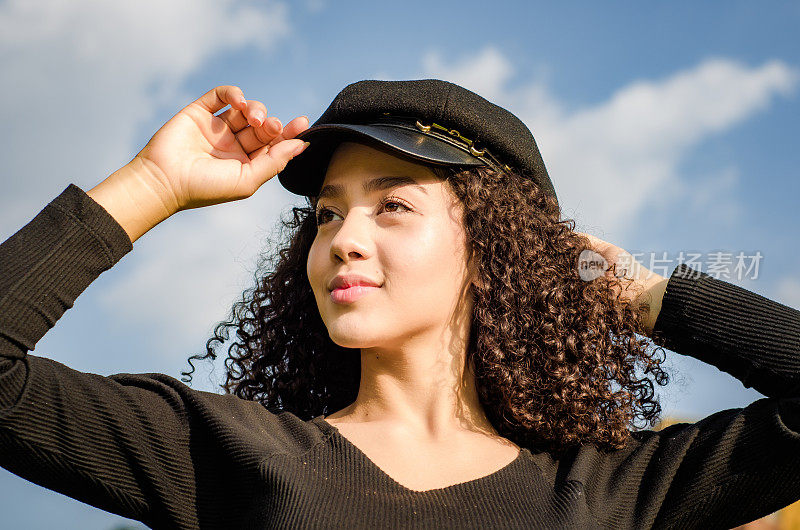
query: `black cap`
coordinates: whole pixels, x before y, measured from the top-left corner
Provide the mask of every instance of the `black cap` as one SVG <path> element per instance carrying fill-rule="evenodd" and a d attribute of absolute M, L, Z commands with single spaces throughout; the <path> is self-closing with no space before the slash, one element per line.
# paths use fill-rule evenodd
<path fill-rule="evenodd" d="M 402 155 L 432 164 L 468 166 L 486 165 L 498 170 L 520 170 L 531 175 L 538 185 L 555 198 L 556 194 L 543 162 L 533 135 L 523 122 L 509 111 L 454 83 L 435 79 L 397 81 L 364 80 L 349 85 L 339 92 L 327 109 L 315 123 L 295 137 L 311 142 L 305 151 L 290 161 L 278 177 L 281 184 L 292 193 L 308 196 L 314 196 L 321 187 L 330 158 L 337 145 L 343 141 L 354 140 L 385 148 Z"/>

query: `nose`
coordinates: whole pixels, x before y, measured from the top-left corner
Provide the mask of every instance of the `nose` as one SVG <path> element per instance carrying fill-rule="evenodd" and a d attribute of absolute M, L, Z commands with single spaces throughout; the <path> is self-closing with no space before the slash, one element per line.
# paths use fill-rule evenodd
<path fill-rule="evenodd" d="M 374 226 L 368 214 L 351 211 L 345 218 L 331 241 L 330 251 L 332 261 L 348 262 L 352 260 L 365 259 L 372 255 L 372 237 Z"/>

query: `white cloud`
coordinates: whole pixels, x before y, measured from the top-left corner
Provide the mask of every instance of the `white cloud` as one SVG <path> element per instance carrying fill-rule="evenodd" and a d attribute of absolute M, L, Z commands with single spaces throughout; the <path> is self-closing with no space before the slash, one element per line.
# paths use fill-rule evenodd
<path fill-rule="evenodd" d="M 15 231 L 33 208 L 61 191 L 69 180 L 83 187 L 96 184 L 131 158 L 143 145 L 135 146 L 137 128 L 151 120 L 164 105 L 177 110 L 201 94 L 184 94 L 180 88 L 187 76 L 216 54 L 247 45 L 267 50 L 290 32 L 285 5 L 273 2 L 249 5 L 229 0 L 199 0 L 107 2 L 101 0 L 37 1 L 11 0 L 0 4 L 0 62 L 5 82 L 0 85 L 0 96 L 6 103 L 0 135 L 5 172 L 4 193 L 0 198 L 0 226 L 7 227 L 6 237 Z M 220 79 L 218 84 L 229 83 L 228 79 Z"/>
<path fill-rule="evenodd" d="M 132 261 L 129 272 L 97 295 L 102 305 L 114 311 L 116 322 L 125 329 L 146 329 L 155 344 L 166 344 L 181 355 L 190 349 L 204 345 L 205 339 L 211 336 L 211 327 L 226 316 L 233 301 L 238 300 L 243 289 L 252 285 L 252 271 L 259 253 L 265 250 L 265 239 L 271 232 L 281 210 L 297 198 L 284 190 L 279 192 L 277 182 L 269 182 L 253 196 L 244 200 L 220 204 L 213 207 L 181 212 L 160 225 L 136 242 L 136 249 L 124 259 Z"/>
<path fill-rule="evenodd" d="M 230 0 L 195 0 L 118 2 L 49 0 L 34 2 L 12 0 L 0 4 L 0 63 L 6 82 L 0 85 L 0 94 L 7 103 L 0 131 L 0 142 L 5 174 L 0 202 L 0 224 L 3 240 L 32 218 L 33 214 L 72 182 L 87 191 L 133 157 L 144 145 L 135 145 L 139 129 L 176 112 L 203 93 L 183 93 L 181 86 L 215 55 L 247 46 L 269 51 L 291 32 L 286 5 L 276 2 L 241 3 Z M 104 306 L 119 315 L 123 336 L 138 328 L 159 344 L 168 343 L 185 358 L 185 348 L 207 334 L 208 327 L 225 315 L 231 300 L 249 278 L 242 278 L 243 262 L 250 264 L 256 249 L 254 221 L 270 229 L 271 216 L 265 220 L 264 211 L 276 211 L 288 201 L 260 210 L 255 196 L 234 206 L 183 213 L 164 223 L 135 243 L 135 250 L 124 259 L 136 267 L 97 296 Z M 218 85 L 231 82 L 220 78 Z"/>
<path fill-rule="evenodd" d="M 489 100 L 493 100 L 503 97 L 505 86 L 513 72 L 513 64 L 498 50 L 492 46 L 487 46 L 474 56 L 454 65 L 447 65 L 438 51 L 429 51 L 422 59 L 424 70 L 438 78 L 450 80 L 469 88 L 474 92 Z"/>
<path fill-rule="evenodd" d="M 453 81 L 510 110 L 526 123 L 534 134 L 566 216 L 575 218 L 579 225 L 603 226 L 604 235 L 624 241 L 628 228 L 648 205 L 663 207 L 685 201 L 694 209 L 712 213 L 718 219 L 732 221 L 741 209 L 733 193 L 738 177 L 735 168 L 722 168 L 702 181 L 689 183 L 681 178 L 678 167 L 683 158 L 704 139 L 732 127 L 767 107 L 776 94 L 786 95 L 795 90 L 800 76 L 796 70 L 779 61 L 771 61 L 759 66 L 751 67 L 729 59 L 713 58 L 662 79 L 637 81 L 622 87 L 605 102 L 569 112 L 543 82 L 534 80 L 515 89 L 508 86 L 514 74 L 513 63 L 491 45 L 471 56 L 448 64 L 434 51 L 423 56 L 424 75 Z"/>
<path fill-rule="evenodd" d="M 734 167 L 726 167 L 707 173 L 703 180 L 682 180 L 671 176 L 668 187 L 661 187 L 656 195 L 647 197 L 646 201 L 664 211 L 670 211 L 670 207 L 678 203 L 682 205 L 681 211 L 684 215 L 691 216 L 696 214 L 699 219 L 713 220 L 717 225 L 732 226 L 744 215 L 744 207 L 737 197 L 736 190 L 741 178 L 738 169 Z M 640 206 L 640 211 L 646 208 L 646 202 Z"/>

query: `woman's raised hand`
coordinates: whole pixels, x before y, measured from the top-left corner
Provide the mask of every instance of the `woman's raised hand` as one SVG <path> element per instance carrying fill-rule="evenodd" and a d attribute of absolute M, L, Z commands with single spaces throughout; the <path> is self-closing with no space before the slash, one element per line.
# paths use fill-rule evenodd
<path fill-rule="evenodd" d="M 668 279 L 651 271 L 635 260 L 629 252 L 618 246 L 592 235 L 576 231 L 577 234 L 588 239 L 592 250 L 601 255 L 607 263 L 609 270 L 605 271 L 605 276 L 610 279 L 619 278 L 622 288 L 617 287 L 613 290 L 619 294 L 620 300 L 635 307 L 645 304 L 649 306 L 649 313 L 643 323 L 648 336 L 653 328 L 660 309 Z"/>
<path fill-rule="evenodd" d="M 293 157 L 298 155 L 308 144 L 293 138 L 308 127 L 308 119 L 304 116 L 293 119 L 285 127 L 274 117 L 267 118 L 267 108 L 258 100 L 246 100 L 242 90 L 238 86 L 224 85 L 216 87 L 185 107 L 162 126 L 130 163 L 154 180 L 152 184 L 171 213 L 250 197 L 266 182 L 280 172 Z M 213 115 L 227 105 L 232 107 L 218 116 Z"/>
<path fill-rule="evenodd" d="M 179 211 L 247 198 L 263 184 L 281 171 L 291 158 L 300 154 L 307 144 L 294 137 L 309 127 L 306 116 L 297 117 L 284 127 L 276 118 L 266 118 L 267 108 L 257 100 L 246 101 L 240 88 L 233 86 L 218 86 L 184 108 L 160 128 L 141 151 L 127 164 L 106 178 L 86 193 L 118 222 L 133 242 L 155 226 Z M 230 104 L 231 108 L 217 116 L 213 114 Z"/>

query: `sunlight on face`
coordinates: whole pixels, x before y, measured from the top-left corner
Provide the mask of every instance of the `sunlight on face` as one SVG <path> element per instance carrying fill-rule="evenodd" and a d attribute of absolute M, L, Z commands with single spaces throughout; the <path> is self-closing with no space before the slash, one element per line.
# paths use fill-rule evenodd
<path fill-rule="evenodd" d="M 447 186 L 428 167 L 360 143 L 344 142 L 336 149 L 328 167 L 317 207 L 318 231 L 308 256 L 307 273 L 321 316 L 333 341 L 340 346 L 352 348 L 399 348 L 410 341 L 422 341 L 442 337 L 455 313 L 471 312 L 471 299 L 465 292 L 468 285 L 467 254 L 460 205 Z M 334 300 L 328 287 L 336 275 L 359 274 L 376 282 L 379 287 L 370 289 L 353 301 Z M 365 191 L 365 185 L 383 177 L 402 177 L 394 180 L 382 178 L 384 185 Z M 325 189 L 333 191 L 325 197 Z"/>

